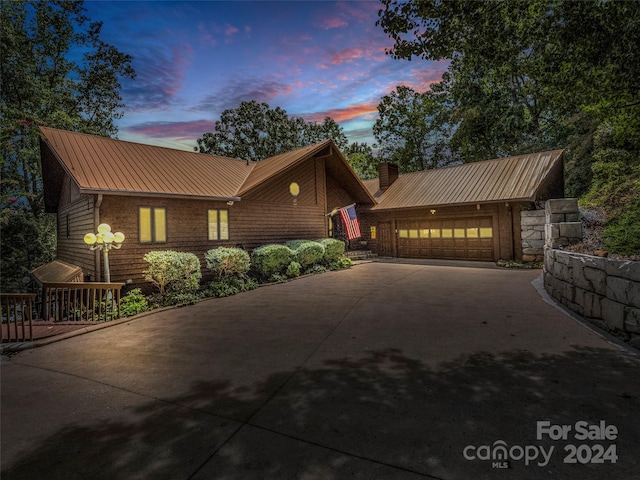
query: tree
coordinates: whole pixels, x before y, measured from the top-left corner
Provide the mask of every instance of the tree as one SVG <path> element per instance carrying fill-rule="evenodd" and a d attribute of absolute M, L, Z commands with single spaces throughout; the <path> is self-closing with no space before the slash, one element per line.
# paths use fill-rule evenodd
<path fill-rule="evenodd" d="M 22 222 L 25 231 L 38 230 L 38 234 L 30 235 L 27 240 L 35 243 L 22 249 L 42 249 L 42 256 L 31 255 L 27 251 L 6 256 L 3 248 L 2 261 L 2 288 L 16 288 L 16 281 L 23 276 L 22 270 L 33 268 L 53 255 L 51 237 L 55 238 L 55 223 L 43 217 L 43 195 L 39 151 L 39 125 L 110 136 L 118 133 L 114 121 L 121 116 L 120 78 L 134 78 L 135 73 L 131 66 L 132 58 L 100 39 L 101 22 L 91 22 L 84 14 L 83 3 L 78 1 L 54 0 L 43 2 L 34 0 L 2 1 L 0 10 L 2 33 L 0 47 L 1 66 L 0 75 L 0 143 L 2 150 L 0 193 L 0 223 L 3 228 L 3 247 L 22 245 L 18 237 L 12 237 L 10 232 L 20 232 L 18 223 Z M 17 259 L 27 259 L 27 263 L 16 264 Z"/>
<path fill-rule="evenodd" d="M 435 87 L 447 95 L 452 123 L 457 127 L 450 143 L 451 149 L 465 161 L 549 148 L 566 147 L 572 137 L 583 145 L 599 123 L 618 109 L 630 108 L 639 102 L 640 82 L 640 11 L 636 2 L 624 1 L 617 2 L 549 0 L 522 2 L 518 0 L 490 1 L 438 1 L 404 2 L 382 0 L 383 6 L 378 23 L 395 41 L 388 53 L 399 59 L 421 58 L 431 60 L 450 59 L 450 66 L 443 82 Z M 572 119 L 584 111 L 593 117 L 592 129 L 581 133 L 582 139 L 576 139 L 577 125 Z M 573 161 L 588 171 L 591 161 Z"/>
<path fill-rule="evenodd" d="M 364 142 L 362 143 L 355 142 L 350 144 L 344 152 L 350 164 L 361 179 L 370 179 L 377 178 L 378 174 L 378 166 L 379 160 L 373 155 L 373 147 Z"/>
<path fill-rule="evenodd" d="M 407 172 L 432 168 L 445 165 L 451 162 L 452 158 L 446 146 L 446 142 L 449 136 L 448 123 L 443 119 L 441 97 L 430 91 L 423 93 L 419 93 L 406 86 L 399 86 L 391 94 L 383 97 L 377 108 L 379 115 L 372 130 L 379 145 L 381 157 L 387 158 L 399 166 L 400 171 Z"/>
<path fill-rule="evenodd" d="M 214 132 L 205 133 L 197 142 L 196 151 L 246 160 L 257 161 L 298 148 L 320 142 L 327 139 L 332 139 L 340 149 L 345 148 L 348 143 L 342 129 L 335 121 L 328 117 L 320 124 L 305 121 L 301 118 L 290 118 L 286 111 L 278 106 L 272 110 L 268 104 L 250 101 L 241 103 L 238 108 L 223 111 L 220 120 L 215 121 Z"/>

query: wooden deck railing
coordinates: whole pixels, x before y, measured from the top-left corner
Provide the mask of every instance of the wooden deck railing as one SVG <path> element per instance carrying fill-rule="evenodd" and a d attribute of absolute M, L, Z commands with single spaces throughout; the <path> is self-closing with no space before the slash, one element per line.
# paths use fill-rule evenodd
<path fill-rule="evenodd" d="M 110 321 L 120 317 L 120 294 L 123 283 L 68 282 L 66 283 L 44 283 L 42 291 L 42 315 L 45 320 L 51 320 L 56 322 L 65 321 Z"/>
<path fill-rule="evenodd" d="M 23 293 L 1 293 L 0 299 L 1 339 L 1 343 L 32 341 L 33 339 L 32 323 L 35 304 L 35 294 Z"/>

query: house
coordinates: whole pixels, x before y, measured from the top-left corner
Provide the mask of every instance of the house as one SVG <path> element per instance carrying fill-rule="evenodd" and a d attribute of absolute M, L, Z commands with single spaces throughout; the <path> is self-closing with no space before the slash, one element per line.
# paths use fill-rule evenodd
<path fill-rule="evenodd" d="M 91 280 L 102 279 L 101 255 L 88 249 L 82 240 L 86 233 L 95 232 L 99 223 L 107 223 L 127 235 L 123 247 L 110 257 L 112 281 L 141 283 L 145 252 L 166 248 L 196 253 L 201 259 L 206 251 L 217 246 L 241 246 L 250 249 L 263 244 L 281 242 L 295 238 L 320 238 L 335 234 L 330 212 L 355 203 L 362 228 L 362 242 L 379 254 L 391 256 L 491 260 L 521 258 L 520 213 L 546 199 L 563 196 L 562 150 L 546 152 L 400 175 L 396 165 L 381 163 L 379 179 L 361 181 L 333 142 L 329 140 L 256 162 L 140 144 L 42 127 L 41 154 L 46 212 L 58 213 L 58 259 L 80 267 Z"/>
<path fill-rule="evenodd" d="M 93 281 L 102 279 L 101 255 L 87 248 L 83 241 L 84 234 L 96 231 L 98 224 L 107 223 L 126 236 L 123 247 L 110 256 L 111 281 L 137 283 L 142 281 L 141 273 L 147 266 L 142 257 L 151 250 L 170 249 L 195 253 L 202 259 L 205 252 L 218 246 L 242 246 L 249 249 L 268 243 L 276 243 L 295 238 L 322 238 L 329 235 L 330 219 L 326 214 L 335 208 L 355 203 L 364 208 L 373 206 L 376 202 L 334 144 L 329 140 L 257 162 L 253 162 L 140 144 L 42 127 L 41 154 L 46 212 L 58 214 L 58 259 L 81 267 L 87 276 Z M 297 183 L 299 194 L 294 198 L 290 192 L 291 183 Z"/>

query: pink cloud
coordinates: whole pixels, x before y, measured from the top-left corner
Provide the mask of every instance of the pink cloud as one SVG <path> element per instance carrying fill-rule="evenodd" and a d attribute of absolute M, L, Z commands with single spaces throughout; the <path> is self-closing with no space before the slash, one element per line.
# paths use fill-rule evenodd
<path fill-rule="evenodd" d="M 233 36 L 235 34 L 239 31 L 237 27 L 230 25 L 226 25 L 225 27 L 224 34 L 229 37 L 229 36 Z"/>
<path fill-rule="evenodd" d="M 213 131 L 214 127 L 214 122 L 209 120 L 194 120 L 196 121 L 176 122 L 148 122 L 127 127 L 123 130 L 136 134 L 144 135 L 152 138 L 165 139 L 170 138 L 180 140 L 191 140 L 195 141 L 195 139 L 201 137 L 204 133 Z"/>
<path fill-rule="evenodd" d="M 335 65 L 338 65 L 346 62 L 350 62 L 356 59 L 362 58 L 365 54 L 365 52 L 362 48 L 358 47 L 353 47 L 341 51 L 337 53 L 331 58 L 330 62 Z"/>
<path fill-rule="evenodd" d="M 322 123 L 325 117 L 329 117 L 339 123 L 349 121 L 362 116 L 369 116 L 377 112 L 377 103 L 367 103 L 353 104 L 343 108 L 332 109 L 320 112 L 316 112 L 308 114 L 299 115 L 307 121 Z"/>
<path fill-rule="evenodd" d="M 326 18 L 323 18 L 318 21 L 318 26 L 323 29 L 327 30 L 332 29 L 344 27 L 348 26 L 348 22 L 342 18 L 338 17 L 330 17 Z"/>

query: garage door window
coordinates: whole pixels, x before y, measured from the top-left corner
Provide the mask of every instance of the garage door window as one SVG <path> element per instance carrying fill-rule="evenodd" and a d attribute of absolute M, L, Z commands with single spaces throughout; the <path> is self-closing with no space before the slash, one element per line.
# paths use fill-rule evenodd
<path fill-rule="evenodd" d="M 480 230 L 480 238 L 493 238 L 492 232 L 492 228 L 490 227 L 482 227 L 478 230 Z"/>

